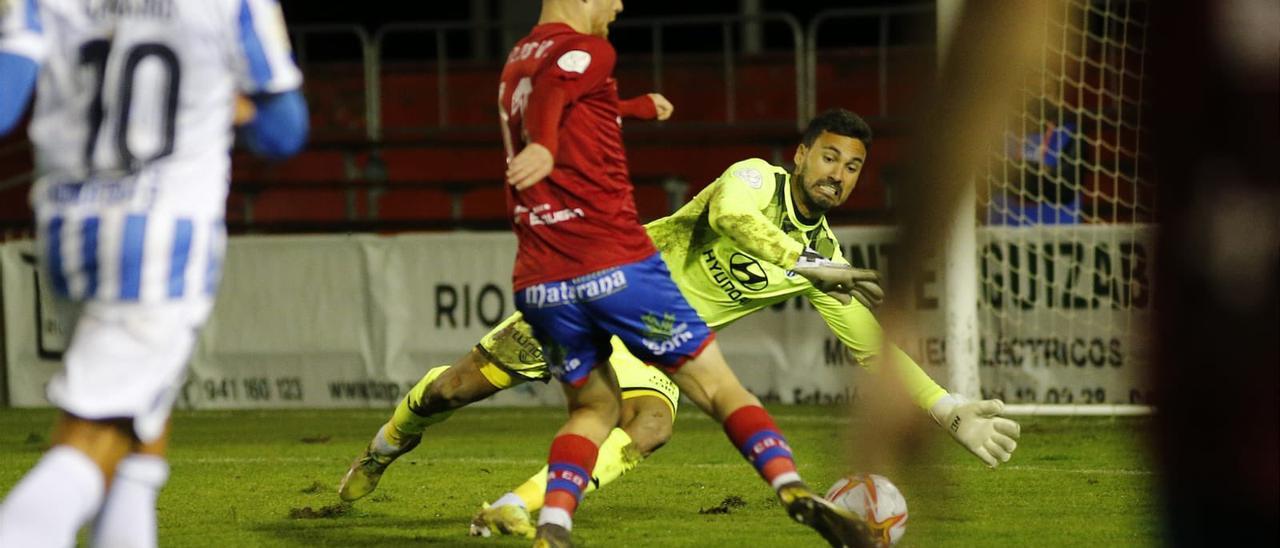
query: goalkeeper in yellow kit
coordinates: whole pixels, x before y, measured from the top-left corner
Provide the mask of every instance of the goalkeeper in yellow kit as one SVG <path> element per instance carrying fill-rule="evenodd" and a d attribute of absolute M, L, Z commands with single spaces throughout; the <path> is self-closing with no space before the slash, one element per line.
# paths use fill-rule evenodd
<path fill-rule="evenodd" d="M 674 214 L 645 225 L 682 293 L 710 327 L 718 330 L 745 316 L 800 294 L 807 298 L 863 367 L 896 367 L 909 396 L 960 443 L 991 468 L 1010 459 L 1020 432 L 1015 422 L 998 416 L 1004 407 L 998 400 L 970 402 L 941 388 L 896 346 L 884 346 L 882 330 L 870 309 L 883 298 L 876 281 L 858 282 L 854 287 L 820 288 L 804 274 L 812 265 L 848 265 L 823 214 L 846 201 L 855 186 L 871 142 L 871 129 L 859 116 L 843 109 L 831 109 L 811 121 L 796 152 L 794 174 L 757 158 L 737 162 Z M 551 378 L 530 326 L 517 314 L 505 320 L 456 363 L 431 369 L 400 403 L 344 477 L 338 494 L 350 502 L 371 493 L 390 463 L 418 445 L 427 426 L 443 421 L 456 409 L 523 382 Z M 638 361 L 615 337 L 610 361 L 622 390 L 623 406 L 620 422 L 601 447 L 588 492 L 616 479 L 669 440 L 679 398 L 678 388 L 658 369 Z M 532 536 L 535 530 L 528 513 L 541 507 L 547 479 L 545 469 L 485 508 L 472 521 L 471 534 L 487 536 L 494 532 Z M 754 260 L 761 267 L 730 271 L 730 265 Z M 651 318 L 654 332 L 662 332 L 662 318 Z M 873 272 L 867 272 L 863 279 L 876 280 Z"/>

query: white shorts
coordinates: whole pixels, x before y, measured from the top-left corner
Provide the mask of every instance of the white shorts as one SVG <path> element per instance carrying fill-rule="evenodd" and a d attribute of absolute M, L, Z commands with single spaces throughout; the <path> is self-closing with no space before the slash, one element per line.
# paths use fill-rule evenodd
<path fill-rule="evenodd" d="M 210 314 L 226 243 L 220 201 L 200 208 L 178 208 L 164 198 L 154 177 L 139 176 L 120 179 L 66 180 L 42 179 L 32 189 L 32 201 L 36 213 L 42 282 L 57 296 L 59 314 L 71 331 L 63 368 L 48 385 L 48 399 L 66 412 L 85 419 L 133 418 L 134 433 L 145 443 L 161 437 L 172 406 L 185 379 L 186 368 L 199 328 Z"/>
<path fill-rule="evenodd" d="M 187 364 L 196 340 L 199 327 L 209 314 L 209 303 L 182 302 L 161 304 L 140 304 L 91 301 L 79 304 L 64 301 L 59 304 L 60 312 L 73 330 L 64 358 L 65 366 L 48 384 L 48 399 L 61 409 L 80 418 L 95 420 L 132 417 L 135 436 L 145 443 L 153 442 L 162 435 L 173 404 L 185 380 Z"/>

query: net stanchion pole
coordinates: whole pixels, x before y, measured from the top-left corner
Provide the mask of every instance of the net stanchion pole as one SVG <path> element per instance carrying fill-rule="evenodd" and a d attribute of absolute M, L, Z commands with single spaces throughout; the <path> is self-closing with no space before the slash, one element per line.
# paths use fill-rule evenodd
<path fill-rule="evenodd" d="M 1027 415 L 1046 416 L 1147 416 L 1155 414 L 1156 408 L 1151 406 L 1133 405 L 1126 405 L 1126 403 L 1092 403 L 1092 405 L 1062 405 L 1054 403 L 1014 403 L 1005 406 L 1005 415 L 1023 416 Z"/>
<path fill-rule="evenodd" d="M 946 321 L 945 359 L 948 366 L 947 386 L 950 391 L 974 398 L 981 396 L 981 387 L 979 375 L 977 290 L 979 282 L 977 275 L 977 226 L 974 212 L 978 210 L 975 181 L 969 181 L 954 207 L 944 251 L 942 272 L 945 298 L 943 305 Z M 964 4 L 964 0 L 937 0 L 937 56 L 939 69 L 946 62 L 949 45 Z"/>

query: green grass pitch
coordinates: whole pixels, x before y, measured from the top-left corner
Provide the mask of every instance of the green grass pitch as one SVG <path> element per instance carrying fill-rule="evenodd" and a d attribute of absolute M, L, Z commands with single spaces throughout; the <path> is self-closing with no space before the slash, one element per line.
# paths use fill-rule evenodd
<path fill-rule="evenodd" d="M 171 452 L 172 478 L 159 499 L 160 546 L 528 546 L 525 539 L 482 539 L 466 537 L 467 523 L 482 501 L 492 500 L 532 474 L 542 464 L 551 436 L 565 416 L 560 409 L 466 409 L 428 432 L 421 447 L 392 465 L 375 494 L 350 506 L 337 505 L 336 486 L 349 463 L 389 413 L 381 410 L 177 412 Z M 1149 546 L 1159 541 L 1153 471 L 1140 448 L 1147 419 L 1085 418 L 1023 418 L 1023 438 L 1012 462 L 998 470 L 986 470 L 956 444 L 944 439 L 931 463 L 897 471 L 891 478 L 906 495 L 911 513 L 903 546 Z M 691 407 L 683 407 L 671 443 L 619 481 L 587 497 L 575 523 L 575 540 L 584 547 L 663 546 L 821 546 L 818 536 L 787 519 L 768 490 L 725 439 L 718 426 Z M 835 407 L 776 407 L 772 410 L 797 454 L 803 476 L 821 490 L 847 471 L 840 436 L 848 423 Z M 52 410 L 4 410 L 0 412 L 0 490 L 7 492 L 37 459 L 46 444 Z M 746 505 L 732 505 L 728 513 L 701 513 L 738 496 Z"/>

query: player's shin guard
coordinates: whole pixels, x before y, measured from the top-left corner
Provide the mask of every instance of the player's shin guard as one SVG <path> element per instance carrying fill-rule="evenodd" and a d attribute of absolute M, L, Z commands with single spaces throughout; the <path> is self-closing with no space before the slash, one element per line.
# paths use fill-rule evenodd
<path fill-rule="evenodd" d="M 156 500 L 159 492 L 168 479 L 169 467 L 163 458 L 152 455 L 135 454 L 125 458 L 118 466 L 111 487 L 94 523 L 91 546 L 100 547 L 154 548 L 157 544 Z"/>
<path fill-rule="evenodd" d="M 46 453 L 35 467 L 10 492 L 0 508 L 0 546 L 73 546 L 77 532 L 98 510 L 102 502 L 105 487 L 102 473 L 96 464 L 79 450 L 66 446 L 55 446 Z"/>
<path fill-rule="evenodd" d="M 399 403 L 396 407 L 392 417 L 388 423 L 389 428 L 385 428 L 382 434 L 383 441 L 392 448 L 399 449 L 408 441 L 421 435 L 427 427 L 444 421 L 452 415 L 452 411 L 440 412 L 425 416 L 417 414 L 414 409 L 423 409 L 427 390 L 435 380 L 451 366 L 439 366 L 428 371 Z"/>
<path fill-rule="evenodd" d="M 610 483 L 636 467 L 643 458 L 631 445 L 632 441 L 629 435 L 620 428 L 614 428 L 599 449 L 598 457 L 589 483 L 583 494 L 592 492 Z M 537 510 L 543 506 L 546 489 L 548 468 L 544 467 L 509 494 L 495 502 L 494 506 L 510 503 L 520 504 L 531 512 Z M 514 495 L 518 500 L 509 499 L 509 495 Z"/>
<path fill-rule="evenodd" d="M 590 475 L 595 465 L 599 449 L 594 443 L 585 437 L 573 434 L 565 434 L 556 437 L 551 446 L 548 462 L 547 489 L 545 497 L 545 507 L 540 511 L 538 525 L 555 524 L 570 530 L 572 526 L 572 516 L 590 482 Z"/>
<path fill-rule="evenodd" d="M 784 485 L 800 481 L 791 450 L 770 415 L 760 406 L 745 406 L 735 411 L 725 420 L 723 425 L 726 433 L 745 458 L 754 466 L 763 479 L 776 490 Z"/>

